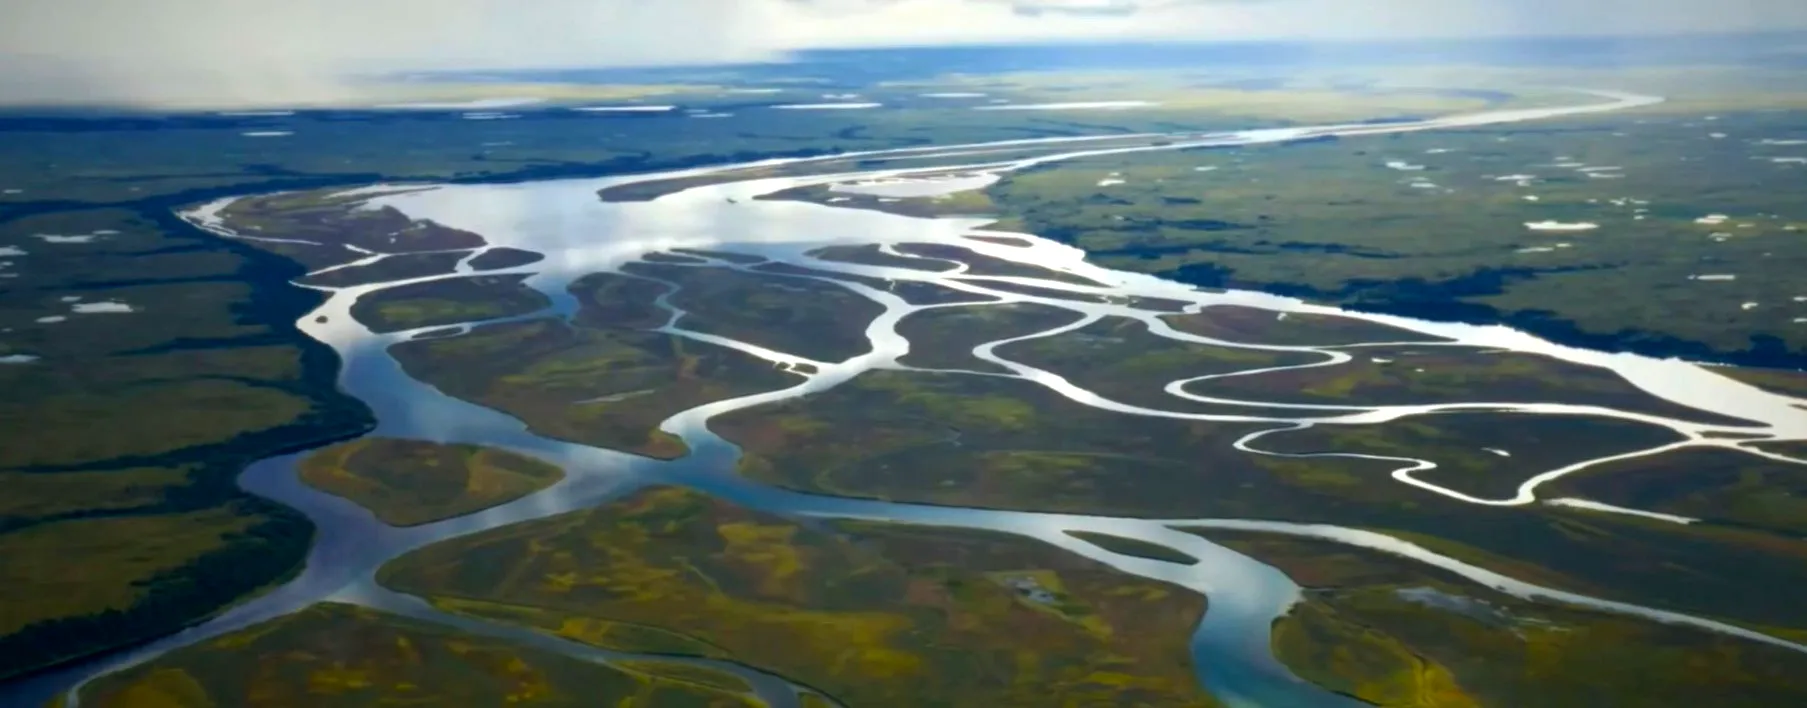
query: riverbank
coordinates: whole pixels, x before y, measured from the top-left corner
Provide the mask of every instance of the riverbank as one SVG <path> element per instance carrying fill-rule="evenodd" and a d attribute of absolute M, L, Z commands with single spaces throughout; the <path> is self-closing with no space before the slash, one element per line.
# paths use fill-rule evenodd
<path fill-rule="evenodd" d="M 199 628 L 69 676 L 76 683 L 292 613 L 326 597 L 347 600 L 449 624 L 515 627 L 457 617 L 376 587 L 379 568 L 399 556 L 455 539 L 492 541 L 518 524 L 587 509 L 654 482 L 680 485 L 755 511 L 835 523 L 851 520 L 1004 532 L 1058 547 L 1123 573 L 1208 594 L 1211 606 L 1194 637 L 1192 658 L 1205 688 L 1217 695 L 1285 705 L 1342 705 L 1343 698 L 1295 680 L 1272 658 L 1268 632 L 1300 590 L 1277 571 L 1174 528 L 1206 521 L 1047 513 L 1047 488 L 991 485 L 985 510 L 804 494 L 757 483 L 741 473 L 742 451 L 859 457 L 896 452 L 897 478 L 930 485 L 881 495 L 932 497 L 935 470 L 982 468 L 1007 480 L 1063 482 L 1047 470 L 1128 464 L 1099 484 L 1150 491 L 1144 470 L 1162 458 L 1198 460 L 1206 450 L 1225 457 L 1208 475 L 1154 490 L 1189 516 L 1333 513 L 1301 523 L 1410 526 L 1420 534 L 1460 532 L 1486 549 L 1449 551 L 1523 573 L 1553 555 L 1555 591 L 1519 584 L 1513 592 L 1576 601 L 1559 588 L 1593 584 L 1620 598 L 1682 585 L 1686 591 L 1647 600 L 1662 606 L 1684 601 L 1690 616 L 1621 602 L 1593 602 L 1603 610 L 1690 624 L 1708 632 L 1763 641 L 1764 636 L 1711 618 L 1734 611 L 1742 621 L 1794 627 L 1799 610 L 1762 591 L 1787 586 L 1793 569 L 1773 546 L 1674 523 L 1649 528 L 1534 504 L 1542 474 L 1521 484 L 1518 497 L 1470 499 L 1386 473 L 1389 467 L 1421 470 L 1448 451 L 1401 447 L 1378 423 L 1461 411 L 1550 419 L 1585 414 L 1658 425 L 1701 445 L 1728 446 L 1802 436 L 1799 411 L 1692 367 L 1562 348 L 1511 332 L 1345 313 L 1250 292 L 1210 293 L 1085 261 L 1082 253 L 1050 241 L 974 231 L 977 220 L 932 220 L 759 201 L 759 195 L 801 184 L 715 184 L 653 202 L 600 203 L 593 196 L 612 181 L 570 181 L 492 187 L 450 186 L 374 197 L 373 205 L 502 247 L 545 254 L 546 260 L 496 271 L 535 273 L 522 281 L 555 304 L 499 322 L 434 323 L 432 343 L 482 343 L 476 333 L 521 319 L 640 330 L 673 340 L 676 379 L 691 385 L 701 372 L 695 351 L 726 349 L 798 376 L 802 383 L 693 401 L 657 425 L 693 453 L 671 464 L 541 437 L 512 417 L 470 401 L 489 391 L 457 391 L 431 384 L 459 370 L 406 372 L 388 350 L 426 331 L 375 332 L 353 312 L 364 295 L 421 281 L 417 277 L 345 286 L 298 319 L 299 329 L 341 353 L 345 390 L 375 411 L 383 435 L 496 446 L 561 464 L 570 475 L 542 491 L 481 512 L 402 529 L 383 524 L 364 508 L 305 486 L 293 476 L 294 456 L 262 460 L 239 479 L 246 490 L 303 510 L 321 531 L 305 571 L 292 582 Z M 1275 373 L 1351 364 L 1354 356 L 1335 347 L 1217 342 L 1165 326 L 1175 303 L 1186 309 L 1238 304 L 1274 314 L 1339 317 L 1429 334 L 1481 356 L 1502 348 L 1610 370 L 1652 396 L 1762 424 L 1682 420 L 1623 411 L 1594 402 L 1514 404 L 1489 401 L 1379 403 L 1353 387 L 1329 407 L 1283 401 L 1194 401 L 1220 407 L 1196 412 L 1120 402 L 1050 371 L 1010 359 L 1019 340 L 1060 340 L 1060 352 L 1037 351 L 1035 360 L 1060 369 L 1073 363 L 1126 386 L 1187 375 L 1160 369 L 1177 361 L 1096 354 L 1117 335 L 1082 328 L 1105 320 L 1134 322 L 1182 350 L 1229 350 L 1203 360 L 1246 361 L 1243 350 L 1293 352 L 1314 360 L 1263 369 Z M 899 281 L 972 294 L 991 304 L 1028 303 L 1074 311 L 1081 319 L 1040 331 L 973 343 L 967 356 L 1003 372 L 986 377 L 912 370 L 897 360 L 911 349 L 902 322 L 931 304 L 892 291 Z M 1262 433 L 1304 429 L 1316 424 L 1362 430 L 1393 456 L 1265 452 L 1248 444 Z M 651 307 L 619 307 L 619 322 L 572 299 L 576 279 L 600 271 L 666 282 L 676 292 L 648 293 Z M 524 367 L 541 376 L 579 372 L 597 351 L 581 347 L 522 356 L 513 347 L 478 347 L 467 367 L 510 380 Z M 823 277 L 879 307 L 814 312 L 776 293 L 809 292 L 773 278 Z M 701 267 L 766 297 L 742 299 L 753 307 L 720 311 L 733 294 L 705 291 L 692 302 L 670 270 Z M 705 549 L 736 542 L 767 564 L 791 557 L 754 528 L 695 536 Z M 915 405 L 921 414 L 874 421 L 859 440 L 831 429 L 844 410 L 812 420 L 810 406 L 837 405 L 879 417 Z M 1625 538 L 1678 553 L 1677 568 L 1626 567 Z M 1099 424 L 1070 428 L 1083 416 L 1042 415 L 1070 405 L 1176 447 L 1170 454 Z M 1737 588 L 1699 585 L 1719 563 L 1773 574 Z M 809 254 L 832 245 L 874 248 L 890 265 L 817 259 Z M 786 324 L 829 320 L 864 336 L 798 340 Z M 637 389 L 622 380 L 562 407 L 611 405 Z M 758 430 L 714 428 L 733 419 L 780 420 L 769 428 L 799 441 L 777 445 Z M 1156 545 L 1201 562 L 1188 564 L 1122 551 L 1124 541 Z M 1487 571 L 1418 548 L 1417 557 L 1484 581 Z M 545 576 L 549 603 L 582 580 L 556 571 Z M 992 385 L 1035 391 L 1030 395 L 958 395 L 961 387 Z M 1452 449 L 1499 447 L 1458 430 L 1441 441 Z M 1033 575 L 1035 586 L 1006 583 L 1034 603 L 1052 581 Z M 1433 376 L 1397 392 L 1414 395 L 1437 389 Z M 1614 533 L 1566 535 L 1581 520 Z M 929 269 L 896 267 L 919 253 L 931 255 Z M 666 248 L 658 269 L 633 265 Z M 1086 534 L 1124 539 L 1111 548 L 1086 540 Z M 221 205 L 196 220 L 235 215 Z M 774 271 L 764 260 L 782 261 L 802 270 Z M 1381 538 L 1351 534 L 1357 543 L 1384 545 Z M 704 316 L 687 323 L 689 306 Z"/>
<path fill-rule="evenodd" d="M 9 211 L 0 221 L 0 231 L 65 229 L 78 224 L 96 235 L 32 249 L 13 262 L 22 272 L 10 284 L 46 300 L 123 302 L 118 314 L 40 318 L 35 327 L 8 326 L 5 343 L 38 359 L 0 370 L 13 406 L 30 406 L 39 414 L 8 421 L 9 433 L 33 439 L 30 456 L 10 455 L 0 468 L 19 498 L 0 518 L 4 541 L 28 536 L 65 551 L 55 558 L 16 554 L 10 582 L 25 589 L 52 582 L 63 590 L 33 599 L 7 599 L 12 614 L 0 643 L 0 675 L 12 679 L 164 636 L 248 600 L 298 571 L 314 532 L 305 516 L 239 490 L 234 478 L 252 460 L 361 434 L 375 424 L 366 408 L 337 389 L 339 355 L 295 330 L 293 320 L 319 303 L 319 295 L 287 285 L 300 268 L 285 258 L 205 235 L 174 216 L 181 197 L 147 198 L 127 208 L 57 204 Z M 79 540 L 97 532 L 114 538 L 91 550 Z M 180 314 L 167 308 L 206 297 L 206 302 Z M 101 407 L 74 419 L 61 412 L 96 404 Z M 154 429 L 161 434 L 147 436 L 120 426 Z"/>

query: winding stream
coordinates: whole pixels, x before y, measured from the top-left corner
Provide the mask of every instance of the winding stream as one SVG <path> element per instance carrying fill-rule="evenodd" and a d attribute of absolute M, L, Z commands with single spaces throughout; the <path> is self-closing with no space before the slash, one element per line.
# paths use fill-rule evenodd
<path fill-rule="evenodd" d="M 694 187 L 647 202 L 605 204 L 595 194 L 607 186 L 716 173 L 736 166 L 621 178 L 359 192 L 373 205 L 393 206 L 410 216 L 481 234 L 491 245 L 539 252 L 545 261 L 484 274 L 531 273 L 525 283 L 552 298 L 551 312 L 568 316 L 577 306 L 566 286 L 586 273 L 613 272 L 651 251 L 688 247 L 745 253 L 825 271 L 926 283 L 993 296 L 998 303 L 1034 302 L 1079 312 L 1084 319 L 1048 331 L 979 345 L 973 354 L 1032 382 L 1081 404 L 1124 414 L 1208 421 L 1272 423 L 1273 428 L 1247 435 L 1235 446 L 1258 454 L 1262 435 L 1312 425 L 1368 425 L 1407 417 L 1468 410 L 1610 417 L 1668 427 L 1686 439 L 1680 443 L 1576 464 L 1533 476 L 1506 498 L 1483 498 L 1448 489 L 1413 476 L 1436 465 L 1426 460 L 1365 456 L 1398 462 L 1394 480 L 1468 503 L 1503 506 L 1539 503 L 1540 484 L 1595 464 L 1690 446 L 1715 446 L 1792 461 L 1751 447 L 1754 442 L 1807 439 L 1804 401 L 1761 391 L 1689 363 L 1563 347 L 1507 328 L 1437 323 L 1358 313 L 1252 292 L 1206 293 L 1146 275 L 1108 270 L 1086 262 L 1080 250 L 1035 237 L 986 231 L 979 219 L 927 219 L 802 202 L 753 200 L 757 196 L 795 187 L 953 171 L 999 173 L 1059 160 L 1126 152 L 1273 143 L 1327 136 L 1356 136 L 1504 123 L 1649 105 L 1660 98 L 1592 91 L 1609 100 L 1572 107 L 1501 111 L 1402 123 L 1339 125 L 1223 133 L 1038 140 L 859 153 L 865 156 L 950 158 L 1032 149 L 1061 150 L 1007 161 L 751 180 Z M 891 292 L 848 281 L 828 280 L 875 301 L 886 310 L 866 328 L 872 351 L 845 361 L 822 362 L 676 326 L 677 310 L 662 331 L 733 348 L 781 364 L 814 366 L 801 383 L 783 390 L 710 403 L 673 416 L 660 426 L 689 444 L 692 455 L 668 463 L 539 437 L 509 415 L 455 399 L 406 375 L 385 349 L 422 331 L 374 334 L 350 317 L 352 303 L 374 291 L 448 275 L 334 289 L 298 326 L 343 357 L 340 386 L 369 405 L 379 423 L 371 435 L 487 445 L 532 455 L 564 467 L 568 476 L 541 492 L 473 514 L 410 528 L 390 528 L 356 504 L 309 488 L 296 477 L 297 454 L 261 460 L 242 473 L 243 489 L 299 509 L 319 528 L 305 568 L 293 581 L 202 624 L 136 648 L 0 688 L 0 703 L 35 706 L 62 692 L 76 706 L 76 690 L 95 677 L 327 600 L 355 603 L 602 662 L 629 657 L 534 632 L 451 615 L 375 585 L 374 574 L 386 561 L 428 544 L 600 504 L 651 484 L 682 484 L 753 509 L 800 517 L 876 520 L 1005 532 L 1038 539 L 1135 575 L 1191 588 L 1210 597 L 1210 609 L 1194 632 L 1193 658 L 1205 687 L 1231 706 L 1352 706 L 1357 702 L 1299 681 L 1271 656 L 1268 628 L 1299 596 L 1299 588 L 1280 572 L 1181 528 L 1246 529 L 1333 540 L 1414 558 L 1511 594 L 1677 623 L 1803 651 L 1806 647 L 1707 619 L 1577 595 L 1520 582 L 1379 534 L 1329 526 L 1223 519 L 1136 519 L 927 506 L 815 496 L 764 486 L 733 473 L 739 450 L 707 428 L 713 416 L 822 391 L 873 369 L 910 369 L 897 362 L 911 347 L 895 326 L 911 312 L 950 305 L 913 305 Z M 1183 390 L 1189 380 L 1256 373 L 1249 371 L 1176 381 L 1166 389 L 1179 399 L 1249 408 L 1249 414 L 1193 413 L 1147 408 L 1110 400 L 1048 372 L 1003 358 L 995 350 L 1008 342 L 1064 333 L 1110 315 L 1141 320 L 1157 336 L 1227 347 L 1316 353 L 1322 359 L 1299 367 L 1332 366 L 1352 360 L 1344 347 L 1278 346 L 1218 341 L 1176 331 L 1151 310 L 1006 292 L 958 278 L 967 268 L 936 272 L 818 260 L 807 253 L 826 245 L 879 244 L 892 256 L 898 243 L 951 243 L 991 257 L 1077 274 L 1104 287 L 1017 276 L 990 279 L 1063 292 L 1180 300 L 1193 312 L 1210 305 L 1238 305 L 1285 313 L 1332 314 L 1447 338 L 1450 346 L 1532 353 L 1611 370 L 1653 397 L 1752 423 L 1711 424 L 1593 406 L 1486 402 L 1376 406 L 1287 404 L 1207 398 Z M 1155 543 L 1201 559 L 1189 566 L 1117 554 L 1068 535 L 1069 530 L 1093 531 Z M 696 664 L 734 672 L 773 706 L 792 706 L 810 688 L 742 666 L 696 659 Z M 225 199 L 184 214 L 195 224 L 225 236 L 239 237 L 219 217 Z M 969 236 L 1014 236 L 1026 246 L 974 239 Z M 716 260 L 696 267 L 748 269 L 748 265 Z M 762 161 L 759 166 L 827 160 Z M 457 269 L 469 274 L 472 254 Z"/>

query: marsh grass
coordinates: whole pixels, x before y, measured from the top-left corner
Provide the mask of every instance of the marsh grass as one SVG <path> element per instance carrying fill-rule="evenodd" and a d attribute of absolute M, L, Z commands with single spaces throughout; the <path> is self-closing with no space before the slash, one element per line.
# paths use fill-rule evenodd
<path fill-rule="evenodd" d="M 1379 705 L 1475 706 L 1498 705 L 1598 706 L 1602 701 L 1657 705 L 1707 703 L 1736 707 L 1792 704 L 1807 695 L 1800 653 L 1656 622 L 1547 603 L 1527 602 L 1405 560 L 1325 542 L 1253 533 L 1206 531 L 1204 535 L 1281 569 L 1309 588 L 1304 600 L 1276 624 L 1272 638 L 1276 656 L 1306 679 Z"/>
<path fill-rule="evenodd" d="M 511 501 L 554 484 L 565 476 L 556 466 L 515 453 L 469 445 L 452 445 L 384 438 L 367 438 L 317 451 L 301 462 L 299 474 L 309 485 L 353 501 L 373 511 L 383 522 L 397 526 L 411 526 L 463 515 Z"/>
<path fill-rule="evenodd" d="M 1066 700 L 1151 705 L 1216 705 L 1198 686 L 1185 658 L 1190 618 L 1203 610 L 1202 597 L 1160 583 L 1126 576 L 1036 541 L 980 532 L 848 522 L 818 528 L 747 510 L 687 490 L 659 487 L 599 509 L 532 522 L 418 550 L 384 567 L 381 582 L 409 593 L 461 599 L 441 606 L 458 611 L 464 599 L 513 605 L 517 623 L 613 647 L 614 632 L 591 633 L 580 628 L 626 622 L 688 636 L 704 646 L 679 653 L 716 652 L 814 687 L 848 704 L 883 703 L 901 694 L 929 704 L 1012 705 L 1037 702 L 1051 692 Z M 1030 579 L 1048 593 L 1049 603 L 1034 599 L 1010 584 Z"/>
<path fill-rule="evenodd" d="M 105 707 L 251 705 L 274 706 L 358 705 L 399 700 L 427 704 L 555 706 L 596 705 L 600 702 L 629 707 L 679 705 L 752 708 L 756 703 L 729 685 L 738 679 L 698 669 L 652 671 L 634 664 L 615 668 L 503 641 L 451 632 L 441 626 L 343 604 L 325 603 L 200 644 L 185 647 L 146 664 L 106 676 L 83 690 L 83 704 Z"/>

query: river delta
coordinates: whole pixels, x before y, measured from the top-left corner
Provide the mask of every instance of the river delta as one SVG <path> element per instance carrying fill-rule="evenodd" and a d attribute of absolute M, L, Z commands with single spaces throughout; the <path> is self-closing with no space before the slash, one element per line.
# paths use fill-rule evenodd
<path fill-rule="evenodd" d="M 1071 705 L 1587 705 L 1628 695 L 1690 696 L 1724 705 L 1778 705 L 1807 697 L 1807 611 L 1765 589 L 1807 582 L 1807 551 L 1742 506 L 1702 504 L 1627 482 L 1674 455 L 1725 455 L 1780 479 L 1798 478 L 1807 401 L 1694 363 L 1561 346 L 1516 330 L 1356 312 L 1253 291 L 1211 290 L 1096 265 L 1079 249 L 969 216 L 903 213 L 882 189 L 857 206 L 849 196 L 888 180 L 956 183 L 1082 157 L 1465 128 L 1651 105 L 1655 97 L 1605 92 L 1571 107 L 1504 110 L 1418 121 L 908 149 L 752 165 L 630 177 L 477 185 L 405 184 L 228 197 L 183 210 L 196 226 L 306 264 L 295 285 L 326 295 L 296 326 L 340 356 L 339 386 L 371 408 L 376 425 L 358 442 L 260 459 L 238 478 L 244 490 L 299 510 L 318 528 L 305 568 L 284 583 L 183 632 L 7 686 L 9 702 L 309 705 L 313 697 L 478 696 L 557 706 L 629 699 L 628 705 L 873 705 L 908 694 L 939 705 L 1034 705 L 1052 692 Z M 334 642 L 333 636 L 370 637 L 368 651 Z"/>

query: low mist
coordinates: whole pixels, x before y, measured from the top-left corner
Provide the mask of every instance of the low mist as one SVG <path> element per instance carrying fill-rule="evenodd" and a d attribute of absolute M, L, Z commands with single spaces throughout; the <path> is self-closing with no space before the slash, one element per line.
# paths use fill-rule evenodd
<path fill-rule="evenodd" d="M 226 107 L 376 102 L 392 87 L 377 79 L 402 72 L 685 64 L 782 59 L 786 51 L 813 48 L 1066 41 L 1227 41 L 1269 39 L 1351 40 L 1569 35 L 1648 35 L 1800 30 L 1807 27 L 1807 0 L 1003 0 L 379 0 L 7 0 L 0 11 L 0 104 L 109 104 L 148 107 Z"/>

